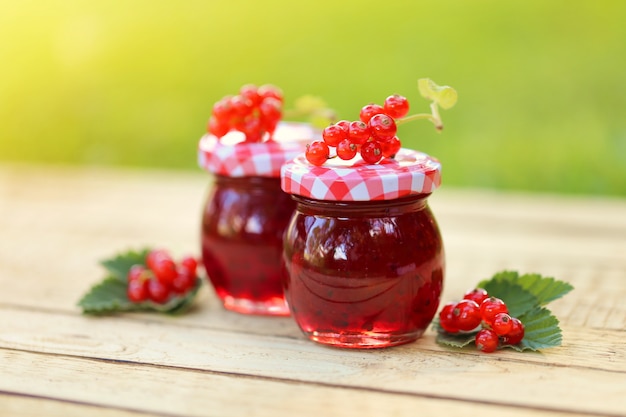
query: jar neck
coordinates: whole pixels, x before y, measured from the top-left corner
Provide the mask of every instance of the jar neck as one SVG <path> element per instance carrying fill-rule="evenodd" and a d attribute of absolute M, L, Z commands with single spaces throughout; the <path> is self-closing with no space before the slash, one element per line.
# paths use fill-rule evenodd
<path fill-rule="evenodd" d="M 278 177 L 245 176 L 241 177 L 232 177 L 216 174 L 214 174 L 216 185 L 232 188 L 266 188 L 264 187 L 273 188 L 280 187 L 280 178 Z"/>
<path fill-rule="evenodd" d="M 330 217 L 374 217 L 391 216 L 424 210 L 427 206 L 427 199 L 430 194 L 418 194 L 390 200 L 362 201 L 329 201 L 312 199 L 296 195 L 291 196 L 297 203 L 297 210 L 305 214 L 326 215 Z"/>

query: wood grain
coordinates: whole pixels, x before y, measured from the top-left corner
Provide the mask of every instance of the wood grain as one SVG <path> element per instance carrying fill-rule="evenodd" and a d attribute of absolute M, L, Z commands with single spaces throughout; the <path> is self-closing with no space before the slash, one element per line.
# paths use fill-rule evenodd
<path fill-rule="evenodd" d="M 75 304 L 82 294 L 103 276 L 98 261 L 122 250 L 150 245 L 169 247 L 177 254 L 198 253 L 200 210 L 211 178 L 202 173 L 9 166 L 0 166 L 0 398 L 0 415 L 124 415 L 261 415 L 342 415 L 400 415 L 462 413 L 488 415 L 541 415 L 572 414 L 624 416 L 626 391 L 626 304 L 622 301 L 626 295 L 626 204 L 625 200 L 442 189 L 430 198 L 446 244 L 447 271 L 444 300 L 458 298 L 463 291 L 497 271 L 507 269 L 547 274 L 574 284 L 574 292 L 549 305 L 562 323 L 564 342 L 560 348 L 525 354 L 508 351 L 486 356 L 471 349 L 455 350 L 436 345 L 432 330 L 416 343 L 386 350 L 357 351 L 328 348 L 306 341 L 290 318 L 250 317 L 224 311 L 208 285 L 201 291 L 196 308 L 187 315 L 174 318 L 143 313 L 97 318 L 82 316 Z"/>

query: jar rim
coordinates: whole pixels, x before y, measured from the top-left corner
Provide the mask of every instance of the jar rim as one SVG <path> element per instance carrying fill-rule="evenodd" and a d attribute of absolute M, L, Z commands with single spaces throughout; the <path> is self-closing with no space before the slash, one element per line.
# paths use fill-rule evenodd
<path fill-rule="evenodd" d="M 280 122 L 271 140 L 255 143 L 245 142 L 245 137 L 241 132 L 231 131 L 220 139 L 213 135 L 207 133 L 201 137 L 198 146 L 198 165 L 210 173 L 233 177 L 243 177 L 254 176 L 278 178 L 283 164 L 305 150 L 308 143 L 320 136 L 320 133 L 309 124 L 293 122 Z"/>
<path fill-rule="evenodd" d="M 339 201 L 359 201 L 390 200 L 417 194 L 430 194 L 441 185 L 441 163 L 435 158 L 419 151 L 403 148 L 392 158 L 386 158 L 377 164 L 367 164 L 362 161 L 349 165 L 342 161 L 330 160 L 322 166 L 315 166 L 309 163 L 302 153 L 284 165 L 281 170 L 281 188 L 288 193 L 318 200 Z"/>

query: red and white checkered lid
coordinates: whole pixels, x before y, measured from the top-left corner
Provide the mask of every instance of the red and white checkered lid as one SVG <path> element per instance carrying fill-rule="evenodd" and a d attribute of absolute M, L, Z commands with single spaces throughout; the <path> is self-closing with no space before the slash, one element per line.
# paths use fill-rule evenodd
<path fill-rule="evenodd" d="M 287 161 L 292 159 L 306 149 L 306 145 L 312 141 L 321 138 L 321 134 L 308 124 L 287 122 L 279 123 L 271 141 L 255 143 L 248 143 L 244 142 L 245 137 L 241 132 L 235 131 L 230 132 L 220 139 L 210 134 L 206 134 L 200 139 L 198 153 L 198 162 L 201 167 L 212 173 L 232 177 L 260 176 L 265 177 L 280 177 L 280 167 Z"/>
<path fill-rule="evenodd" d="M 386 158 L 377 164 L 367 164 L 361 160 L 355 163 L 334 158 L 329 160 L 322 166 L 315 166 L 309 163 L 303 153 L 283 166 L 281 172 L 281 188 L 288 193 L 319 200 L 336 201 L 357 201 L 390 200 L 410 195 L 431 193 L 441 185 L 441 165 L 438 160 L 423 153 L 403 148 L 396 155 L 394 159 Z"/>

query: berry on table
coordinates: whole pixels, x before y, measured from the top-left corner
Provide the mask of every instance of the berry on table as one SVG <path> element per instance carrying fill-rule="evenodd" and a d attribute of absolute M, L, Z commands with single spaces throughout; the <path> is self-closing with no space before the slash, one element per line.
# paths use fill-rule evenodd
<path fill-rule="evenodd" d="M 499 342 L 499 338 L 497 334 L 493 330 L 489 329 L 482 329 L 476 334 L 475 341 L 476 347 L 481 351 L 487 353 L 493 352 L 498 349 Z"/>
<path fill-rule="evenodd" d="M 131 302 L 138 303 L 149 301 L 159 304 L 166 303 L 174 295 L 184 295 L 196 285 L 198 262 L 196 258 L 189 256 L 183 257 L 177 264 L 166 250 L 155 249 L 148 252 L 146 259 L 146 265 L 133 265 L 129 270 L 127 276 L 127 297 Z"/>
<path fill-rule="evenodd" d="M 512 325 L 512 318 L 506 313 L 499 313 L 495 315 L 493 322 L 491 326 L 498 336 L 502 336 L 506 335 L 511 331 Z"/>
<path fill-rule="evenodd" d="M 457 327 L 462 331 L 469 331 L 473 330 L 479 326 L 481 322 L 480 306 L 475 302 L 471 300 L 465 300 L 465 299 L 458 302 L 455 307 L 453 313 L 455 317 Z"/>
<path fill-rule="evenodd" d="M 524 337 L 525 331 L 523 323 L 519 319 L 515 318 L 511 318 L 511 328 L 507 334 L 502 337 L 502 343 L 506 345 L 515 345 L 521 342 Z"/>
<path fill-rule="evenodd" d="M 439 314 L 439 324 L 446 332 L 451 333 L 458 333 L 459 329 L 456 323 L 456 319 L 454 315 L 454 310 L 456 307 L 456 302 L 450 302 L 445 305 L 442 309 Z"/>
<path fill-rule="evenodd" d="M 484 322 L 490 325 L 494 322 L 495 316 L 499 313 L 508 313 L 508 309 L 505 303 L 501 299 L 494 297 L 489 297 L 482 302 L 480 306 L 480 311 L 482 318 Z"/>
<path fill-rule="evenodd" d="M 156 303 L 161 304 L 166 302 L 170 295 L 170 291 L 168 287 L 160 281 L 156 279 L 148 280 L 147 285 L 148 298 L 152 301 Z"/>
<path fill-rule="evenodd" d="M 481 305 L 483 301 L 489 297 L 488 293 L 485 289 L 481 288 L 475 288 L 471 290 L 470 290 L 465 293 L 463 298 L 475 301 L 479 306 Z"/>

